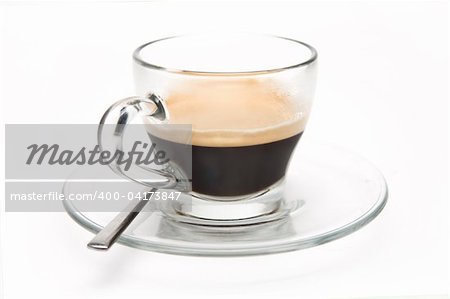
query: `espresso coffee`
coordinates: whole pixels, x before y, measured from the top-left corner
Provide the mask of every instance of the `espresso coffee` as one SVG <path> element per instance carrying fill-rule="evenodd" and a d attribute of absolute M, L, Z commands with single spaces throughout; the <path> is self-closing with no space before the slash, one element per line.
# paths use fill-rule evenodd
<path fill-rule="evenodd" d="M 163 132 L 156 130 L 150 130 L 151 137 L 158 147 L 167 152 L 170 160 L 182 168 L 188 168 L 187 161 L 179 158 L 179 153 L 186 150 L 187 143 L 192 144 L 192 191 L 205 195 L 235 197 L 261 192 L 280 181 L 284 178 L 291 155 L 302 134 L 308 115 L 308 107 L 302 107 L 287 95 L 279 92 L 279 88 L 274 83 L 261 80 L 247 80 L 216 80 L 211 82 L 197 81 L 185 86 L 178 86 L 177 91 L 167 96 L 165 102 L 168 112 L 168 124 L 192 124 L 192 134 L 189 142 L 180 140 L 178 135 L 173 132 Z"/>

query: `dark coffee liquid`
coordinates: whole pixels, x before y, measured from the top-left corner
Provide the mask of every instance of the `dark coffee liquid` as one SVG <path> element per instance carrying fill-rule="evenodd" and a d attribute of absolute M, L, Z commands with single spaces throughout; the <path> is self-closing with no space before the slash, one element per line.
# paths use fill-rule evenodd
<path fill-rule="evenodd" d="M 168 154 L 168 158 L 188 174 L 192 180 L 192 191 L 212 196 L 242 196 L 263 191 L 284 177 L 290 157 L 304 129 L 309 111 L 308 105 L 298 103 L 275 82 L 264 78 L 209 77 L 205 78 L 194 76 L 188 84 L 179 85 L 165 98 L 168 114 L 167 124 L 192 124 L 189 147 L 178 137 L 178 133 L 167 130 L 149 132 L 157 145 Z"/>
<path fill-rule="evenodd" d="M 247 146 L 219 147 L 192 145 L 192 166 L 190 164 L 186 156 L 182 157 L 181 153 L 185 153 L 189 150 L 187 145 L 151 136 L 152 140 L 158 148 L 165 151 L 169 159 L 183 169 L 188 174 L 190 166 L 192 169 L 192 191 L 203 194 L 215 196 L 237 196 L 259 192 L 274 184 L 284 177 L 291 155 L 302 134 L 300 133 L 291 137 L 273 142 Z"/>

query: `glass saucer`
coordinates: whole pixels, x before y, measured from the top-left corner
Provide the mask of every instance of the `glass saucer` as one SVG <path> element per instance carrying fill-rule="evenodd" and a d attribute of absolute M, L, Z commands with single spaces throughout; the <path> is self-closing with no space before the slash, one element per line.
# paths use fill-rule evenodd
<path fill-rule="evenodd" d="M 282 213 L 284 217 L 274 217 L 275 221 L 268 221 L 258 224 L 230 227 L 195 225 L 173 220 L 160 211 L 151 211 L 141 212 L 123 234 L 118 238 L 117 242 L 127 246 L 152 251 L 172 254 L 202 256 L 240 256 L 277 253 L 302 249 L 326 243 L 345 236 L 359 229 L 371 221 L 381 212 L 387 201 L 387 185 L 381 173 L 369 162 L 355 154 L 336 146 L 306 142 L 300 142 L 295 154 L 291 160 L 287 176 L 285 193 L 282 206 L 276 213 Z M 118 213 L 102 212 L 80 212 L 76 201 L 64 201 L 65 208 L 72 219 L 88 230 L 95 233 L 101 229 Z M 78 185 L 68 181 L 63 192 L 74 192 Z M 91 186 L 94 190 L 96 182 L 92 182 Z"/>

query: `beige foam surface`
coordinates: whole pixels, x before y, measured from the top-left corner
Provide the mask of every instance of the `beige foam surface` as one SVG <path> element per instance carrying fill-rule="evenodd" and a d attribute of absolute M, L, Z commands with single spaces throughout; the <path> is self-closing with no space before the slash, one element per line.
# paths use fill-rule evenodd
<path fill-rule="evenodd" d="M 173 124 L 192 124 L 192 145 L 221 147 L 230 146 L 243 146 L 267 143 L 287 138 L 302 132 L 306 123 L 309 112 L 306 106 L 300 105 L 284 93 L 272 82 L 266 80 L 244 79 L 233 79 L 193 82 L 180 86 L 165 99 L 165 103 L 169 112 L 168 123 Z M 166 138 L 171 139 L 165 132 Z"/>

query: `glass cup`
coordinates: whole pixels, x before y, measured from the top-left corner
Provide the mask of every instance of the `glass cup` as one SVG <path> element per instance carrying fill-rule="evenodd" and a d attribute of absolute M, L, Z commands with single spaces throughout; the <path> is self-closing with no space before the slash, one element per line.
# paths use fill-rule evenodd
<path fill-rule="evenodd" d="M 191 35 L 166 38 L 144 44 L 135 50 L 133 56 L 134 78 L 138 96 L 121 100 L 110 107 L 101 120 L 101 125 L 111 123 L 124 128 L 137 118 L 147 125 L 149 138 L 171 155 L 171 162 L 159 169 L 145 168 L 149 172 L 159 175 L 157 179 L 137 179 L 115 164 L 110 165 L 113 170 L 130 179 L 149 187 L 182 191 L 182 199 L 164 208 L 168 216 L 183 217 L 185 222 L 236 225 L 263 222 L 266 216 L 276 214 L 283 202 L 283 187 L 290 158 L 304 130 L 310 113 L 316 78 L 317 53 L 314 48 L 300 41 L 274 36 L 246 34 L 225 34 L 221 35 Z M 115 130 L 116 141 L 107 144 L 104 137 L 110 137 L 111 133 L 99 126 L 99 142 L 103 148 L 116 147 L 123 135 L 123 129 Z M 177 138 L 170 126 L 189 124 L 190 137 L 188 142 Z M 167 124 L 167 130 L 150 129 L 149 124 Z M 189 155 L 189 168 L 179 156 L 181 152 Z"/>

